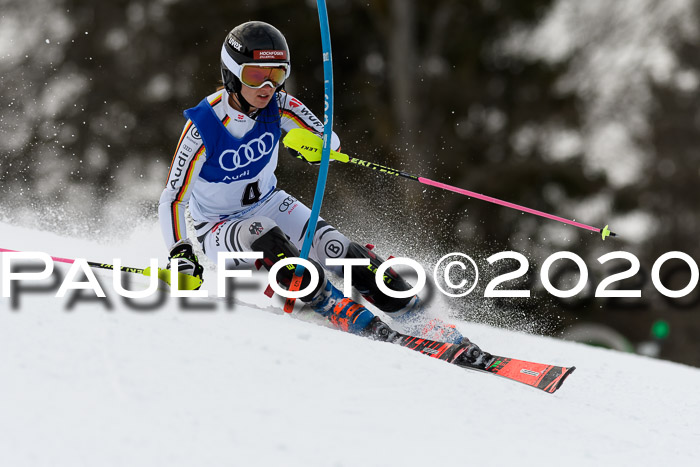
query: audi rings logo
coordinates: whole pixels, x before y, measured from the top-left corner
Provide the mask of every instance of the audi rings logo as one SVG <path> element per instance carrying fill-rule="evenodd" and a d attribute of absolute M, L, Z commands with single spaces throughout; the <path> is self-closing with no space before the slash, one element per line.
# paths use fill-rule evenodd
<path fill-rule="evenodd" d="M 284 212 L 287 211 L 296 200 L 293 196 L 289 196 L 288 197 L 284 199 L 278 208 L 280 212 Z"/>
<path fill-rule="evenodd" d="M 270 154 L 274 148 L 274 138 L 272 133 L 267 132 L 259 137 L 252 140 L 247 143 L 242 145 L 236 150 L 227 150 L 221 153 L 219 160 L 220 165 L 223 170 L 231 172 L 245 167 L 252 163 L 257 161 Z"/>

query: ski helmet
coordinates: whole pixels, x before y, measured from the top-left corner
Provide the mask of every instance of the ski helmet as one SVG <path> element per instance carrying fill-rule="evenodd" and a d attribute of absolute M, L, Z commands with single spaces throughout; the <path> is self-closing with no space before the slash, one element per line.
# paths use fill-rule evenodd
<path fill-rule="evenodd" d="M 225 40 L 221 50 L 221 70 L 224 87 L 230 93 L 234 93 L 246 111 L 250 107 L 241 94 L 242 83 L 241 78 L 241 71 L 244 64 L 254 63 L 259 64 L 285 64 L 287 68 L 287 77 L 291 68 L 288 45 L 284 36 L 278 29 L 267 23 L 259 21 L 251 21 L 242 24 L 231 30 Z M 276 88 L 282 88 L 283 83 Z"/>

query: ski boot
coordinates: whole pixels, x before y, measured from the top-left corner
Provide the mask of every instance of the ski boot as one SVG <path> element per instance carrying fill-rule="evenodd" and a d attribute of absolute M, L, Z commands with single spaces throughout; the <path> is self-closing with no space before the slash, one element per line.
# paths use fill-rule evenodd
<path fill-rule="evenodd" d="M 403 331 L 410 335 L 421 338 L 451 343 L 459 343 L 463 337 L 454 325 L 447 324 L 438 318 L 429 318 L 425 316 L 423 305 L 418 296 L 396 298 L 383 293 L 376 284 L 376 272 L 384 261 L 374 250 L 374 245 L 369 244 L 364 247 L 352 241 L 348 248 L 347 258 L 355 258 L 366 259 L 370 261 L 370 267 L 352 268 L 352 280 L 354 286 L 366 300 L 384 312 L 403 327 Z M 412 287 L 393 268 L 388 268 L 383 275 L 382 280 L 387 288 L 399 292 L 408 290 Z"/>
<path fill-rule="evenodd" d="M 355 334 L 361 334 L 375 317 L 373 313 L 363 306 L 344 296 L 327 278 L 324 283 L 315 296 L 309 302 L 310 307 L 316 312 L 324 316 L 339 329 L 348 332 Z"/>

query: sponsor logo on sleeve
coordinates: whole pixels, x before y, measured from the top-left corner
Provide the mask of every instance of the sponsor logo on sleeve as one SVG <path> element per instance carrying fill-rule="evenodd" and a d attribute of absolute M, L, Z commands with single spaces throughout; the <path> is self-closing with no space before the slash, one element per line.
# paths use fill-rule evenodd
<path fill-rule="evenodd" d="M 323 123 L 314 116 L 308 108 L 305 107 L 301 109 L 300 110 L 301 115 L 305 118 L 313 125 L 317 127 L 323 127 Z"/>
<path fill-rule="evenodd" d="M 188 159 L 187 155 L 181 151 L 178 151 L 178 156 L 174 163 L 175 167 L 173 168 L 170 182 L 171 189 L 175 190 L 180 183 L 180 179 L 184 173 L 184 168 L 186 167 Z"/>

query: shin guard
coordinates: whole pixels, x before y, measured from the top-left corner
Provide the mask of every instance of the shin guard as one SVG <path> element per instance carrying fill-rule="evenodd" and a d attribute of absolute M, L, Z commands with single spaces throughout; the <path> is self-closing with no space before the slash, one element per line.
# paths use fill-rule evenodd
<path fill-rule="evenodd" d="M 347 258 L 368 258 L 370 261 L 370 265 L 365 267 L 354 267 L 352 270 L 352 280 L 354 286 L 364 298 L 381 310 L 390 314 L 406 309 L 413 297 L 401 298 L 390 297 L 381 291 L 375 282 L 376 272 L 378 268 L 384 261 L 371 250 L 352 241 L 348 249 Z M 386 270 L 382 279 L 385 285 L 390 289 L 396 291 L 404 291 L 408 290 L 412 287 L 391 268 Z"/>
<path fill-rule="evenodd" d="M 300 257 L 300 253 L 277 225 L 265 231 L 266 232 L 257 239 L 251 243 L 252 251 L 259 251 L 263 253 L 262 263 L 268 271 L 276 262 L 284 258 Z M 276 280 L 281 287 L 288 289 L 295 272 L 295 266 L 290 264 L 280 269 L 277 275 Z M 323 269 L 314 261 L 309 259 L 315 266 L 319 274 L 319 284 L 313 291 L 305 296 L 300 298 L 302 301 L 307 302 L 318 293 L 320 289 L 325 283 L 325 274 Z M 301 289 L 307 287 L 310 282 L 310 273 L 306 269 L 303 274 Z"/>

